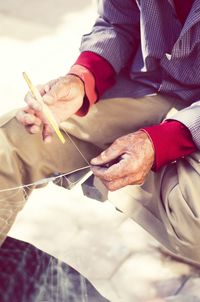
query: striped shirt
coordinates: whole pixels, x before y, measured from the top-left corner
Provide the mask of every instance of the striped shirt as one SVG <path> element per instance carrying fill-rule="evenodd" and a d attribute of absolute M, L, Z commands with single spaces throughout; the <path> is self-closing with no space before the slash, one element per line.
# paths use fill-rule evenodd
<path fill-rule="evenodd" d="M 114 0 L 104 0 L 100 2 L 99 11 L 99 16 L 90 34 L 84 35 L 81 46 L 81 52 L 89 51 L 99 55 L 108 61 L 117 74 L 124 68 L 131 65 L 130 72 L 131 78 L 143 85 L 143 90 L 140 89 L 140 96 L 153 93 L 160 93 L 181 98 L 186 102 L 186 106 L 193 104 L 174 115 L 174 119 L 184 124 L 190 131 L 196 145 L 200 150 L 200 137 L 199 133 L 200 125 L 200 58 L 199 54 L 200 44 L 200 0 L 195 0 L 188 16 L 183 26 L 176 16 L 174 2 L 170 0 Z"/>

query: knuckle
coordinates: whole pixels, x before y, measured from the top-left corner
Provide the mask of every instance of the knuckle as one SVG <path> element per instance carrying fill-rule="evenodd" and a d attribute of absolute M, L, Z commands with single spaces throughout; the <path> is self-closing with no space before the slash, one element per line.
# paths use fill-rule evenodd
<path fill-rule="evenodd" d="M 118 137 L 114 140 L 114 143 L 120 143 L 121 141 L 121 137 L 122 136 Z"/>
<path fill-rule="evenodd" d="M 110 181 L 112 181 L 112 177 L 109 175 L 105 173 L 104 178 L 105 180 L 109 182 Z"/>
<path fill-rule="evenodd" d="M 139 178 L 134 182 L 139 185 L 143 183 L 143 180 L 140 178 Z"/>
<path fill-rule="evenodd" d="M 99 177 L 101 180 L 102 178 L 102 181 L 108 182 L 109 181 L 106 174 L 104 173 L 106 172 L 99 171 L 99 170 L 95 172 L 95 175 Z"/>
<path fill-rule="evenodd" d="M 27 113 L 24 117 L 24 121 L 26 124 L 30 124 L 34 123 L 34 117 L 32 115 L 28 114 Z"/>
<path fill-rule="evenodd" d="M 105 185 L 108 190 L 111 191 L 113 190 L 113 186 L 111 182 L 106 182 Z"/>
<path fill-rule="evenodd" d="M 113 185 L 110 185 L 108 189 L 110 189 L 108 190 L 112 192 L 116 191 L 117 187 L 116 189 Z"/>
<path fill-rule="evenodd" d="M 101 153 L 99 157 L 101 158 L 99 159 L 103 162 L 106 161 L 107 157 L 107 151 L 105 151 Z"/>
<path fill-rule="evenodd" d="M 54 103 L 57 99 L 57 97 L 56 92 L 51 90 L 52 91 L 50 91 L 43 96 L 43 101 L 46 103 Z"/>
<path fill-rule="evenodd" d="M 116 190 L 117 188 L 117 186 L 115 182 L 110 181 L 106 181 L 105 183 L 104 181 L 104 184 L 108 190 L 112 192 Z"/>
<path fill-rule="evenodd" d="M 142 185 L 144 182 L 144 177 L 140 177 L 138 178 L 137 178 L 136 182 L 138 185 Z"/>
<path fill-rule="evenodd" d="M 120 144 L 121 146 L 121 142 L 120 138 L 118 138 L 113 142 L 112 147 L 114 148 L 119 146 Z"/>

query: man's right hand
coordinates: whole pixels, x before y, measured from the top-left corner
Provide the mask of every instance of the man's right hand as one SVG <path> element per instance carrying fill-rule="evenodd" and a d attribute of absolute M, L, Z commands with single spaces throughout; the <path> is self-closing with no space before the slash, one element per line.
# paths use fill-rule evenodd
<path fill-rule="evenodd" d="M 59 124 L 66 120 L 80 109 L 83 103 L 85 93 L 84 86 L 83 82 L 76 76 L 72 75 L 67 75 L 60 78 L 49 82 L 45 85 L 39 86 L 40 92 L 43 98 L 44 103 L 48 105 L 58 123 Z M 27 103 L 27 107 L 21 110 L 17 113 L 17 117 L 18 121 L 22 123 L 26 128 L 28 132 L 32 134 L 40 132 L 42 128 L 42 137 L 45 142 L 50 142 L 53 131 L 49 125 L 42 112 L 41 106 L 29 91 L 25 97 L 25 102 Z"/>

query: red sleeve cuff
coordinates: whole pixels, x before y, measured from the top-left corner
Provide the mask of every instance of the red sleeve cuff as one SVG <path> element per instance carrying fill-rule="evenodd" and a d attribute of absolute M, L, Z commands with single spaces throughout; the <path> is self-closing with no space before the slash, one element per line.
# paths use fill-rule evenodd
<path fill-rule="evenodd" d="M 76 64 L 80 65 L 88 69 L 93 75 L 95 79 L 95 87 L 98 100 L 103 94 L 103 93 L 115 83 L 115 76 L 116 74 L 113 68 L 109 62 L 105 59 L 99 55 L 95 53 L 88 51 L 86 51 L 81 53 L 75 63 Z"/>
<path fill-rule="evenodd" d="M 186 126 L 181 123 L 177 121 L 167 121 L 161 124 L 149 127 L 145 127 L 143 130 L 147 132 L 153 143 L 155 151 L 155 161 L 152 170 L 156 171 L 160 169 L 164 165 L 174 161 L 185 156 L 189 155 L 198 150 L 194 143 L 190 132 Z"/>

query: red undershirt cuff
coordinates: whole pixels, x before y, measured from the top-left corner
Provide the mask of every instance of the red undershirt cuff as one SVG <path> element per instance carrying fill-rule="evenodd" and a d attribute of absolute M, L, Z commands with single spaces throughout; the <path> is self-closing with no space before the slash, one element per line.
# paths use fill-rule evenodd
<path fill-rule="evenodd" d="M 103 94 L 103 93 L 115 83 L 115 72 L 109 62 L 99 55 L 89 51 L 84 51 L 86 52 L 81 53 L 75 63 L 71 68 L 68 74 L 72 74 L 77 76 L 84 82 L 85 88 L 85 96 L 84 100 L 83 105 L 76 114 L 80 116 L 86 115 L 90 108 Z"/>
<path fill-rule="evenodd" d="M 161 124 L 143 128 L 144 131 L 147 132 L 151 139 L 154 146 L 155 154 L 155 159 L 154 164 L 152 170 L 157 171 L 163 166 L 178 159 L 189 155 L 198 150 L 192 139 L 191 133 L 186 126 L 181 123 L 177 121 L 170 120 L 162 123 Z"/>

